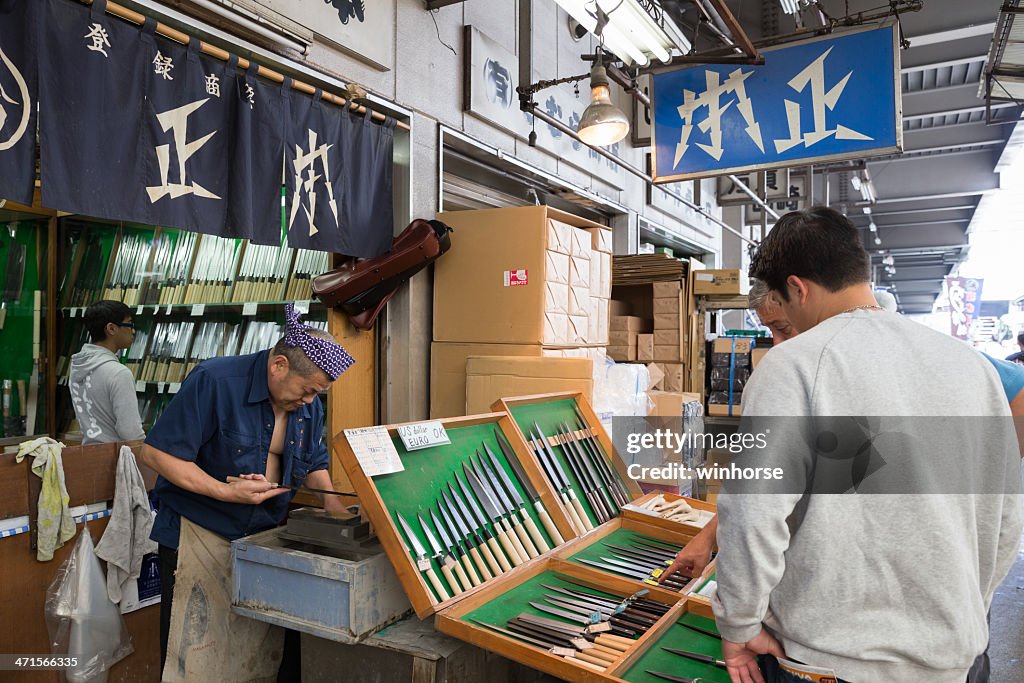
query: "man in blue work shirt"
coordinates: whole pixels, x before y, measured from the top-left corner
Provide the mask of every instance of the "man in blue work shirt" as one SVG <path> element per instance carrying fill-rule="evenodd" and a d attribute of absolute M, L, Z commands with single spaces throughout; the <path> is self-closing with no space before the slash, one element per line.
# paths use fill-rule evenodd
<path fill-rule="evenodd" d="M 148 435 L 141 459 L 160 475 L 155 489 L 160 506 L 151 536 L 160 546 L 162 586 L 161 637 L 164 681 L 216 680 L 220 682 L 275 680 L 283 646 L 283 630 L 230 613 L 230 541 L 277 526 L 284 520 L 293 491 L 275 484 L 333 489 L 328 467 L 328 452 L 323 437 L 323 407 L 318 397 L 355 361 L 329 334 L 303 325 L 299 316 L 288 305 L 286 335 L 272 350 L 236 357 L 215 358 L 202 363 L 189 376 Z M 325 509 L 335 513 L 343 510 L 338 496 L 323 496 Z"/>

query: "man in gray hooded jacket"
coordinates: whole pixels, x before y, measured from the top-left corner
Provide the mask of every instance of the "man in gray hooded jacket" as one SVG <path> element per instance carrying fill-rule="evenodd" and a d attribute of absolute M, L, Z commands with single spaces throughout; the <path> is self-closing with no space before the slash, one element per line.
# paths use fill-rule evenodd
<path fill-rule="evenodd" d="M 131 345 L 135 332 L 130 310 L 124 303 L 104 299 L 86 309 L 84 323 L 93 343 L 86 343 L 80 352 L 72 356 L 69 386 L 74 408 L 83 436 L 83 445 L 123 441 L 138 440 L 145 438 L 138 407 L 134 379 L 130 370 L 121 363 L 115 354 Z"/>

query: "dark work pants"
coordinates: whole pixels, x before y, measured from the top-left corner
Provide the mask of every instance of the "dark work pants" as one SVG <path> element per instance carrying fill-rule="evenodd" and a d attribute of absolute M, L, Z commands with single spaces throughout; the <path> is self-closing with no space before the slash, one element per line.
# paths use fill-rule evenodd
<path fill-rule="evenodd" d="M 159 544 L 159 566 L 161 582 L 160 626 L 160 665 L 161 677 L 166 655 L 169 635 L 174 586 L 178 555 L 177 551 Z M 300 635 L 297 631 L 286 629 L 285 634 L 283 655 L 278 675 L 278 683 L 298 683 L 301 679 L 301 666 Z"/>

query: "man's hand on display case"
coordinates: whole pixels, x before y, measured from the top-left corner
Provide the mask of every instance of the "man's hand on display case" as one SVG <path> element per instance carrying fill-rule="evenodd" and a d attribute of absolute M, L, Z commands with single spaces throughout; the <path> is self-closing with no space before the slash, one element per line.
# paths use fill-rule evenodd
<path fill-rule="evenodd" d="M 786 657 L 781 644 L 767 631 L 762 629 L 754 638 L 746 643 L 739 643 L 727 640 L 723 638 L 722 645 L 723 658 L 732 683 L 766 683 L 758 665 L 757 657 L 763 653 L 777 657 Z"/>
<path fill-rule="evenodd" d="M 717 531 L 717 515 L 678 553 L 675 559 L 658 580 L 662 581 L 677 574 L 687 577 L 696 577 L 700 575 L 710 562 Z"/>

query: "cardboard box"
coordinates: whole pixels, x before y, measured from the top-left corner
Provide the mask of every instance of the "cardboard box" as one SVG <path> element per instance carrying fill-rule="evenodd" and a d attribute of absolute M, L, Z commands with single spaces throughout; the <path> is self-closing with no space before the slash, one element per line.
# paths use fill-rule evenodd
<path fill-rule="evenodd" d="M 466 415 L 465 401 L 466 393 L 466 361 L 469 356 L 508 356 L 541 357 L 545 350 L 539 345 L 523 345 L 433 342 L 431 346 L 430 369 L 430 419 Z"/>
<path fill-rule="evenodd" d="M 589 397 L 593 394 L 593 362 L 588 358 L 536 358 L 516 356 L 468 356 L 466 362 L 466 414 L 470 415 L 491 412 L 491 405 L 500 398 L 558 392 L 580 392 Z"/>
<path fill-rule="evenodd" d="M 655 361 L 654 334 L 639 334 L 637 337 L 637 360 L 644 362 Z"/>
<path fill-rule="evenodd" d="M 685 365 L 681 363 L 657 363 L 664 377 L 662 388 L 666 391 L 682 392 L 685 387 Z"/>
<path fill-rule="evenodd" d="M 656 327 L 654 331 L 654 344 L 657 346 L 667 345 L 681 347 L 685 341 L 685 337 L 680 332 L 679 328 L 659 329 Z"/>
<path fill-rule="evenodd" d="M 591 234 L 584 230 L 574 227 L 571 234 L 572 240 L 572 249 L 571 254 L 574 256 L 581 256 L 586 255 L 587 259 L 592 249 L 591 245 L 592 239 Z"/>
<path fill-rule="evenodd" d="M 584 345 L 589 343 L 589 315 L 569 315 L 568 320 L 567 341 L 568 345 Z"/>
<path fill-rule="evenodd" d="M 573 226 L 563 222 L 554 218 L 548 218 L 548 241 L 547 245 L 549 250 L 567 255 L 571 255 L 572 251 L 572 236 Z"/>
<path fill-rule="evenodd" d="M 683 317 L 676 313 L 661 313 L 655 315 L 653 321 L 655 331 L 660 330 L 671 330 L 682 331 L 685 337 L 685 331 L 682 326 Z"/>
<path fill-rule="evenodd" d="M 648 397 L 653 404 L 653 407 L 649 407 L 648 415 L 675 417 L 681 417 L 683 408 L 684 400 L 683 394 L 678 392 L 656 391 L 648 391 Z"/>
<path fill-rule="evenodd" d="M 758 364 L 764 357 L 770 349 L 770 347 L 765 347 L 763 348 L 756 348 L 752 349 L 751 354 L 751 363 L 753 368 L 756 368 Z"/>
<path fill-rule="evenodd" d="M 713 416 L 730 416 L 730 407 L 726 404 L 708 404 L 707 409 L 707 414 Z M 734 404 L 732 407 L 731 416 L 735 417 L 742 415 L 742 404 Z"/>
<path fill-rule="evenodd" d="M 649 376 L 647 390 L 654 390 L 663 389 L 662 385 L 665 375 L 661 367 L 658 363 L 651 363 L 647 365 Z"/>
<path fill-rule="evenodd" d="M 708 269 L 694 272 L 694 294 L 701 295 L 746 295 L 749 291 L 750 285 L 746 271 L 738 269 Z"/>
<path fill-rule="evenodd" d="M 545 313 L 544 317 L 542 335 L 541 335 L 545 345 L 552 346 L 565 346 L 570 344 L 569 339 L 569 316 L 565 313 Z"/>
<path fill-rule="evenodd" d="M 613 252 L 613 234 L 611 229 L 594 229 L 589 231 L 592 239 L 591 246 L 593 250 L 610 254 Z"/>
<path fill-rule="evenodd" d="M 637 346 L 617 346 L 609 344 L 606 352 L 609 358 L 616 362 L 633 362 L 637 360 Z"/>
<path fill-rule="evenodd" d="M 548 282 L 566 285 L 570 285 L 570 269 L 571 257 L 568 255 L 548 250 L 545 255 L 546 261 L 546 277 Z"/>
<path fill-rule="evenodd" d="M 592 298 L 588 287 L 570 287 L 568 293 L 568 314 L 575 316 L 589 316 L 591 311 L 591 306 Z"/>
<path fill-rule="evenodd" d="M 573 255 L 570 259 L 569 282 L 572 287 L 586 288 L 589 292 L 591 275 L 590 276 L 591 264 L 589 259 Z"/>
<path fill-rule="evenodd" d="M 596 344 L 609 344 L 609 300 L 603 298 L 593 299 L 593 307 L 591 319 L 592 332 L 591 337 L 591 343 Z M 596 324 L 596 331 L 593 330 Z"/>
<path fill-rule="evenodd" d="M 626 330 L 637 333 L 646 333 L 651 331 L 651 321 L 649 320 L 634 316 L 623 316 L 613 315 L 610 319 L 610 331 Z"/>
<path fill-rule="evenodd" d="M 611 330 L 609 334 L 608 344 L 611 346 L 624 347 L 632 347 L 636 349 L 638 333 L 627 330 Z"/>
<path fill-rule="evenodd" d="M 610 299 L 609 310 L 610 318 L 631 316 L 632 312 L 631 307 L 629 302 L 618 299 Z"/>
<path fill-rule="evenodd" d="M 653 349 L 653 360 L 670 363 L 681 363 L 685 361 L 685 357 L 687 350 L 677 345 L 655 345 Z"/>
<path fill-rule="evenodd" d="M 682 304 L 681 297 L 670 297 L 666 298 L 657 298 L 653 299 L 653 311 L 655 318 L 659 315 L 667 314 L 675 316 L 680 316 L 682 311 Z"/>
<path fill-rule="evenodd" d="M 439 342 L 529 344 L 554 343 L 546 334 L 545 312 L 551 300 L 548 291 L 548 252 L 572 254 L 573 232 L 568 238 L 568 249 L 565 243 L 565 230 L 558 223 L 572 225 L 574 230 L 584 229 L 578 240 L 589 250 L 592 239 L 587 230 L 607 228 L 575 216 L 546 206 L 523 207 L 439 213 L 437 218 L 454 228 L 454 247 L 434 264 L 433 339 Z M 553 264 L 551 281 L 560 279 Z M 589 289 L 589 273 L 584 282 Z"/>
<path fill-rule="evenodd" d="M 719 337 L 713 341 L 713 353 L 724 353 L 728 354 L 734 351 L 738 354 L 746 354 L 750 353 L 752 346 L 752 339 L 740 337 Z"/>
<path fill-rule="evenodd" d="M 658 298 L 677 297 L 681 295 L 683 289 L 681 282 L 677 280 L 671 281 L 653 282 L 653 298 Z"/>

